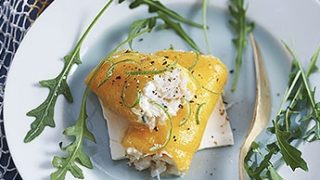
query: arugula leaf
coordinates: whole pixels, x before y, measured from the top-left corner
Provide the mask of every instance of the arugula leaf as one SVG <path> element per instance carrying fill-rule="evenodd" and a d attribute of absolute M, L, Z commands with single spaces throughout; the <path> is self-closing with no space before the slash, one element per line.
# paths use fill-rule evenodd
<path fill-rule="evenodd" d="M 200 48 L 197 45 L 192 39 L 185 31 L 182 27 L 180 23 L 183 23 L 191 26 L 200 27 L 198 28 L 204 27 L 208 28 L 207 27 L 189 20 L 183 17 L 177 13 L 171 10 L 156 0 L 136 0 L 132 2 L 131 2 L 129 6 L 132 9 L 139 7 L 141 5 L 147 5 L 150 13 L 156 13 L 159 15 L 154 17 L 138 20 L 132 23 L 131 28 L 129 33 L 129 37 L 133 35 L 138 32 L 142 31 L 144 29 L 148 29 L 148 32 L 150 32 L 156 27 L 162 29 L 166 28 L 171 29 L 176 32 L 176 34 L 186 42 L 189 46 L 195 50 L 195 51 L 200 52 Z M 162 25 L 158 25 L 156 26 L 156 23 L 157 19 L 161 19 L 166 24 Z M 130 48 L 132 48 L 132 40 L 129 44 Z M 124 1 L 124 0 L 120 0 L 119 3 L 125 2 Z"/>
<path fill-rule="evenodd" d="M 320 123 L 316 122 L 316 124 L 310 129 L 306 132 L 303 138 L 304 140 L 308 142 L 312 142 L 318 140 L 320 140 Z"/>
<path fill-rule="evenodd" d="M 128 6 L 132 9 L 136 8 L 141 5 L 144 4 L 148 6 L 150 14 L 151 13 L 160 13 L 158 12 L 165 14 L 170 18 L 171 18 L 185 24 L 196 27 L 201 28 L 202 28 L 202 25 L 189 20 L 183 17 L 174 11 L 170 9 L 163 5 L 160 1 L 154 0 L 135 0 Z M 125 0 L 122 0 L 118 2 L 120 3 L 124 1 Z"/>
<path fill-rule="evenodd" d="M 180 24 L 175 22 L 170 19 L 164 14 L 162 12 L 158 12 L 159 17 L 164 21 L 168 28 L 169 28 L 175 31 L 177 35 L 181 38 L 192 48 L 197 52 L 200 52 L 200 48 L 197 45 L 192 39 L 183 29 Z"/>
<path fill-rule="evenodd" d="M 145 29 L 148 31 L 146 32 L 151 32 L 154 27 L 156 26 L 156 22 L 158 17 L 149 17 L 151 18 L 140 19 L 135 21 L 131 24 L 129 33 L 128 34 L 128 39 L 130 39 L 128 43 L 129 43 L 129 46 L 132 50 L 132 41 L 133 39 L 129 37 L 134 37 L 136 36 Z"/>
<path fill-rule="evenodd" d="M 304 121 L 305 124 L 309 124 L 312 121 L 316 122 L 315 123 L 310 129 L 306 131 L 303 139 L 309 142 L 315 141 L 316 140 L 320 140 L 320 112 L 319 103 L 316 103 L 315 100 L 314 93 L 309 86 L 308 78 L 312 73 L 317 72 L 318 67 L 317 67 L 316 63 L 320 53 L 320 48 L 318 48 L 316 52 L 313 55 L 310 62 L 309 67 L 306 73 L 303 72 L 301 64 L 298 61 L 296 56 L 293 52 L 288 46 L 287 44 L 283 43 L 286 48 L 289 52 L 294 58 L 294 66 L 298 69 L 300 69 L 300 73 L 302 74 L 303 87 L 302 84 L 301 84 L 294 97 L 295 97 L 290 105 L 290 108 L 293 108 L 293 104 L 296 103 L 297 99 L 303 100 L 302 99 L 308 100 L 309 103 L 310 101 L 311 107 L 311 114 L 307 116 L 305 116 L 299 121 Z M 300 95 L 299 97 L 299 95 L 303 89 L 304 87 L 305 97 Z"/>
<path fill-rule="evenodd" d="M 244 1 L 242 0 L 230 0 L 229 11 L 229 12 L 232 17 L 232 18 L 229 22 L 231 26 L 237 34 L 235 38 L 233 39 L 233 43 L 236 48 L 237 54 L 236 52 L 235 65 L 235 74 L 234 78 L 232 82 L 232 86 L 231 91 L 235 91 L 237 86 L 240 70 L 242 64 L 243 54 L 247 44 L 247 36 L 254 28 L 254 23 L 250 22 L 246 19 L 246 10 L 244 7 Z"/>
<path fill-rule="evenodd" d="M 63 148 L 61 143 L 60 146 L 61 150 L 67 152 L 67 157 L 61 157 L 55 156 L 52 161 L 53 166 L 58 169 L 51 174 L 51 180 L 61 180 L 65 179 L 66 173 L 69 171 L 74 177 L 83 179 L 84 177 L 82 171 L 79 167 L 78 163 L 79 164 L 88 168 L 92 169 L 93 167 L 92 163 L 89 157 L 83 149 L 83 143 L 85 138 L 93 142 L 95 142 L 94 136 L 88 129 L 86 125 L 88 116 L 86 110 L 87 98 L 89 90 L 88 87 L 83 95 L 81 106 L 80 113 L 75 125 L 65 129 L 63 133 L 65 136 L 74 137 L 74 141 L 65 147 Z"/>
<path fill-rule="evenodd" d="M 288 165 L 292 168 L 293 172 L 296 168 L 300 168 L 306 171 L 308 170 L 308 168 L 306 162 L 301 158 L 301 154 L 302 154 L 298 149 L 292 146 L 288 143 L 288 139 L 290 138 L 290 132 L 285 132 L 280 130 L 278 125 L 277 122 L 274 122 L 275 132 L 277 140 L 278 147 L 280 148 L 280 153 L 281 153 L 283 158 L 287 165 Z"/>
<path fill-rule="evenodd" d="M 245 158 L 245 162 L 244 166 L 248 174 L 251 178 L 259 180 L 261 179 L 262 180 L 262 175 L 261 175 L 264 170 L 270 166 L 272 166 L 270 162 L 270 161 L 272 157 L 275 152 L 276 148 L 275 149 L 274 144 L 270 144 L 269 147 L 271 147 L 267 154 L 265 155 L 261 152 L 259 144 L 255 142 L 254 141 L 251 145 L 250 150 Z M 261 160 L 259 164 L 256 157 L 255 160 L 255 162 L 254 160 L 250 166 L 249 163 L 252 160 L 250 159 L 252 156 L 256 156 L 259 155 L 264 159 Z"/>
<path fill-rule="evenodd" d="M 47 97 L 44 102 L 34 109 L 28 112 L 27 115 L 28 116 L 37 118 L 31 123 L 31 128 L 26 135 L 23 142 L 27 143 L 31 141 L 41 134 L 46 126 L 55 127 L 54 116 L 54 109 L 58 96 L 62 94 L 66 98 L 69 103 L 73 102 L 73 98 L 68 83 L 67 85 L 67 80 L 71 67 L 75 64 L 81 64 L 80 56 L 80 52 L 81 46 L 84 40 L 92 28 L 105 11 L 109 6 L 113 0 L 110 0 L 101 10 L 91 23 L 79 40 L 73 50 L 69 54 L 64 57 L 64 66 L 62 70 L 56 78 L 48 80 L 40 81 L 39 83 L 41 86 L 49 89 L 49 93 Z"/>
<path fill-rule="evenodd" d="M 283 179 L 274 168 L 274 167 L 270 165 L 269 167 L 268 165 L 268 176 L 270 180 L 283 180 Z"/>
<path fill-rule="evenodd" d="M 281 179 L 280 175 L 276 173 L 276 169 L 280 163 L 285 162 L 293 171 L 297 168 L 301 168 L 303 170 L 308 170 L 307 162 L 301 157 L 301 153 L 296 147 L 303 141 L 314 141 L 320 139 L 320 102 L 315 101 L 315 89 L 312 89 L 309 83 L 309 77 L 312 73 L 317 72 L 317 68 L 316 63 L 320 53 L 320 47 L 313 55 L 306 73 L 297 57 L 287 44 L 283 43 L 286 48 L 293 58 L 291 72 L 289 76 L 288 86 L 281 104 L 280 109 L 273 121 L 273 126 L 269 127 L 268 130 L 271 143 L 260 147 L 256 145 L 252 146 L 245 159 L 244 165 L 248 175 L 254 179 L 263 179 L 260 177 L 267 175 L 265 178 L 274 179 Z M 256 158 L 256 152 L 259 152 L 261 158 Z M 277 161 L 273 157 L 281 157 Z M 260 140 L 260 144 L 264 144 Z"/>

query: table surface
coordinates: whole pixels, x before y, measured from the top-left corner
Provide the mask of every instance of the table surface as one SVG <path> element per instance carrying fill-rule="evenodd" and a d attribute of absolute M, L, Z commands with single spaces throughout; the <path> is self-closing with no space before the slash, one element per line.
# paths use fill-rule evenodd
<path fill-rule="evenodd" d="M 16 168 L 12 159 L 8 148 L 5 134 L 3 124 L 3 98 L 5 86 L 6 76 L 10 66 L 12 60 L 15 54 L 18 47 L 27 31 L 34 21 L 53 0 L 0 0 L 0 179 L 11 180 L 22 179 L 19 174 Z"/>

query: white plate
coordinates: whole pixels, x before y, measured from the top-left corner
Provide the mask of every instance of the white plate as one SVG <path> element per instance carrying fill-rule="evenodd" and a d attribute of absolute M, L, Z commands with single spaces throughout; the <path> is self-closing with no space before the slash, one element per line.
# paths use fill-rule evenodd
<path fill-rule="evenodd" d="M 82 47 L 81 54 L 83 64 L 70 76 L 69 81 L 75 102 L 69 105 L 62 96 L 58 98 L 55 115 L 56 128 L 46 128 L 42 135 L 29 144 L 23 143 L 23 139 L 33 119 L 24 115 L 30 110 L 39 105 L 47 95 L 48 89 L 38 87 L 37 81 L 55 77 L 63 65 L 62 59 L 72 48 L 83 31 L 106 1 L 102 0 L 56 0 L 37 20 L 27 34 L 14 59 L 8 76 L 5 96 L 4 109 L 5 129 L 11 154 L 18 169 L 24 179 L 48 179 L 50 174 L 54 169 L 51 165 L 52 156 L 60 154 L 58 143 L 64 139 L 62 132 L 64 128 L 71 125 L 76 118 L 79 110 L 80 98 L 84 88 L 83 80 L 92 67 L 125 37 L 130 22 L 146 13 L 146 8 L 141 8 L 133 11 L 128 9 L 126 3 L 120 6 L 113 4 L 106 12 L 103 17 L 90 33 Z M 255 1 L 251 0 L 249 4 L 248 16 L 256 22 L 255 34 L 261 45 L 271 83 L 273 98 L 273 111 L 277 111 L 280 99 L 276 94 L 282 94 L 286 86 L 287 74 L 289 61 L 280 47 L 277 39 L 282 39 L 290 44 L 305 63 L 319 44 L 320 40 L 320 6 L 318 1 L 284 0 L 280 2 L 275 0 L 265 0 Z M 234 131 L 235 141 L 235 146 L 210 150 L 206 150 L 196 154 L 190 170 L 185 179 L 238 179 L 237 165 L 238 151 L 249 124 L 251 117 L 254 98 L 254 78 L 250 50 L 247 51 L 238 90 L 234 95 L 226 91 L 226 97 L 236 103 L 229 112 Z M 93 95 L 89 97 L 89 128 L 94 131 L 98 144 L 86 143 L 85 147 L 94 162 L 94 170 L 83 168 L 86 179 L 149 179 L 148 173 L 139 173 L 127 167 L 124 161 L 114 163 L 110 158 L 107 133 L 98 103 Z M 233 67 L 234 50 L 230 40 L 233 35 L 227 23 L 226 0 L 218 0 L 210 2 L 208 22 L 211 28 L 209 34 L 214 54 L 224 60 L 230 69 Z M 134 43 L 138 50 L 149 52 L 166 48 L 172 43 L 178 49 L 188 49 L 188 47 L 171 32 L 160 32 L 144 36 L 144 41 Z M 319 156 L 316 150 L 320 148 L 319 142 L 314 144 L 301 147 L 305 152 L 304 157 L 309 163 L 310 173 L 297 171 L 292 178 L 292 174 L 285 166 L 281 170 L 282 175 L 288 179 L 299 179 L 303 177 L 313 178 L 320 177 L 316 167 L 320 167 Z M 200 19 L 200 7 L 195 4 L 196 0 L 176 0 L 169 6 L 190 18 Z M 186 28 L 202 49 L 206 49 L 201 30 Z M 66 179 L 73 179 L 70 175 Z M 229 82 L 227 89 L 231 86 Z"/>

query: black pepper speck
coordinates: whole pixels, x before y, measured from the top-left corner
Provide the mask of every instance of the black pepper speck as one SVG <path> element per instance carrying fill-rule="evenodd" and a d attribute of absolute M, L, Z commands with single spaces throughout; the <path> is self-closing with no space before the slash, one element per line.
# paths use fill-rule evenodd
<path fill-rule="evenodd" d="M 117 76 L 116 79 L 119 80 L 121 79 L 121 76 Z"/>

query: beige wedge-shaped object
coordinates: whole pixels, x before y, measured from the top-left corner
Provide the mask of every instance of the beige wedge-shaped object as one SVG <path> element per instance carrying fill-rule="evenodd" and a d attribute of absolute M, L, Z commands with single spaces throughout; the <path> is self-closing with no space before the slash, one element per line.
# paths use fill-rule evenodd
<path fill-rule="evenodd" d="M 249 36 L 253 51 L 255 67 L 256 81 L 256 98 L 253 116 L 248 133 L 240 149 L 239 162 L 239 170 L 240 180 L 246 180 L 246 173 L 244 167 L 244 160 L 249 150 L 252 143 L 255 139 L 265 128 L 268 124 L 271 112 L 271 105 L 270 88 L 268 78 L 261 53 L 258 45 L 252 33 Z"/>

